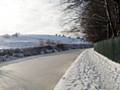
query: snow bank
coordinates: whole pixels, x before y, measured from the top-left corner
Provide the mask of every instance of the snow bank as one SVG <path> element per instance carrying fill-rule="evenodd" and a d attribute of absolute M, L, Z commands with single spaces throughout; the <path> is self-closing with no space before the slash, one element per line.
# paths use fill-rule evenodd
<path fill-rule="evenodd" d="M 118 64 L 99 54 L 92 49 L 87 49 L 89 50 L 84 51 L 77 59 L 69 69 L 59 82 L 56 86 L 54 90 L 120 90 L 120 64 Z"/>

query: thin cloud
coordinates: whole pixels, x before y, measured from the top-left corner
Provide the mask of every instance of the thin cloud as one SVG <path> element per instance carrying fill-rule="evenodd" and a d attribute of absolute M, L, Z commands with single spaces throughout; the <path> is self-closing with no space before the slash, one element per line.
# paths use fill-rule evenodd
<path fill-rule="evenodd" d="M 53 34 L 59 32 L 61 29 L 58 23 L 58 20 L 60 12 L 57 9 L 53 8 L 54 2 L 49 0 L 1 0 L 0 3 L 0 34 L 11 33 L 19 32 L 22 33 L 28 33 L 26 34 L 32 33 L 34 34 L 38 33 L 43 34 Z"/>

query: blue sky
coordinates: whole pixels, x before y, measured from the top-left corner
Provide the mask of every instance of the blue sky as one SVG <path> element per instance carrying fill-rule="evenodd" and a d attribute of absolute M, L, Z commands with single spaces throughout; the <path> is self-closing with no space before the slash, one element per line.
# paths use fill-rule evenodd
<path fill-rule="evenodd" d="M 17 32 L 19 32 L 25 34 L 54 34 L 60 32 L 62 30 L 60 26 L 59 25 L 58 19 L 59 19 L 61 13 L 60 12 L 57 8 L 54 7 L 55 3 L 58 3 L 58 0 L 0 0 L 0 34 L 11 34 Z"/>

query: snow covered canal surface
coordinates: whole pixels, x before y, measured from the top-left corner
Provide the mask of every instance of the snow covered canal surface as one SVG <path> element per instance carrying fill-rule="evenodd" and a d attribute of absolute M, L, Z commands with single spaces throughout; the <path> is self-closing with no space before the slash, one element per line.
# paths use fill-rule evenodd
<path fill-rule="evenodd" d="M 99 54 L 92 49 L 87 49 L 89 50 L 84 51 L 77 59 L 72 65 L 56 86 L 54 90 L 120 90 L 120 64 L 118 64 Z"/>

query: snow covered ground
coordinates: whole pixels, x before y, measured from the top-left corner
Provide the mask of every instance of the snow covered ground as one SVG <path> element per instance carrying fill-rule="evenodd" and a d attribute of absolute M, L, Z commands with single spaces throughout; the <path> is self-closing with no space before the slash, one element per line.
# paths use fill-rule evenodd
<path fill-rule="evenodd" d="M 87 49 L 89 50 L 84 51 L 77 59 L 72 65 L 56 86 L 54 90 L 120 90 L 120 64 L 116 63 L 101 55 L 96 52 L 92 49 Z"/>
<path fill-rule="evenodd" d="M 0 45 L 0 49 L 8 49 L 19 48 L 23 48 L 36 47 L 40 47 L 42 44 L 43 43 L 47 42 L 45 41 L 50 41 L 56 43 L 71 44 L 87 44 L 89 43 L 82 40 L 73 38 L 59 36 L 51 35 L 21 35 L 17 37 L 10 37 L 8 38 L 0 37 L 0 43 L 1 41 Z"/>

